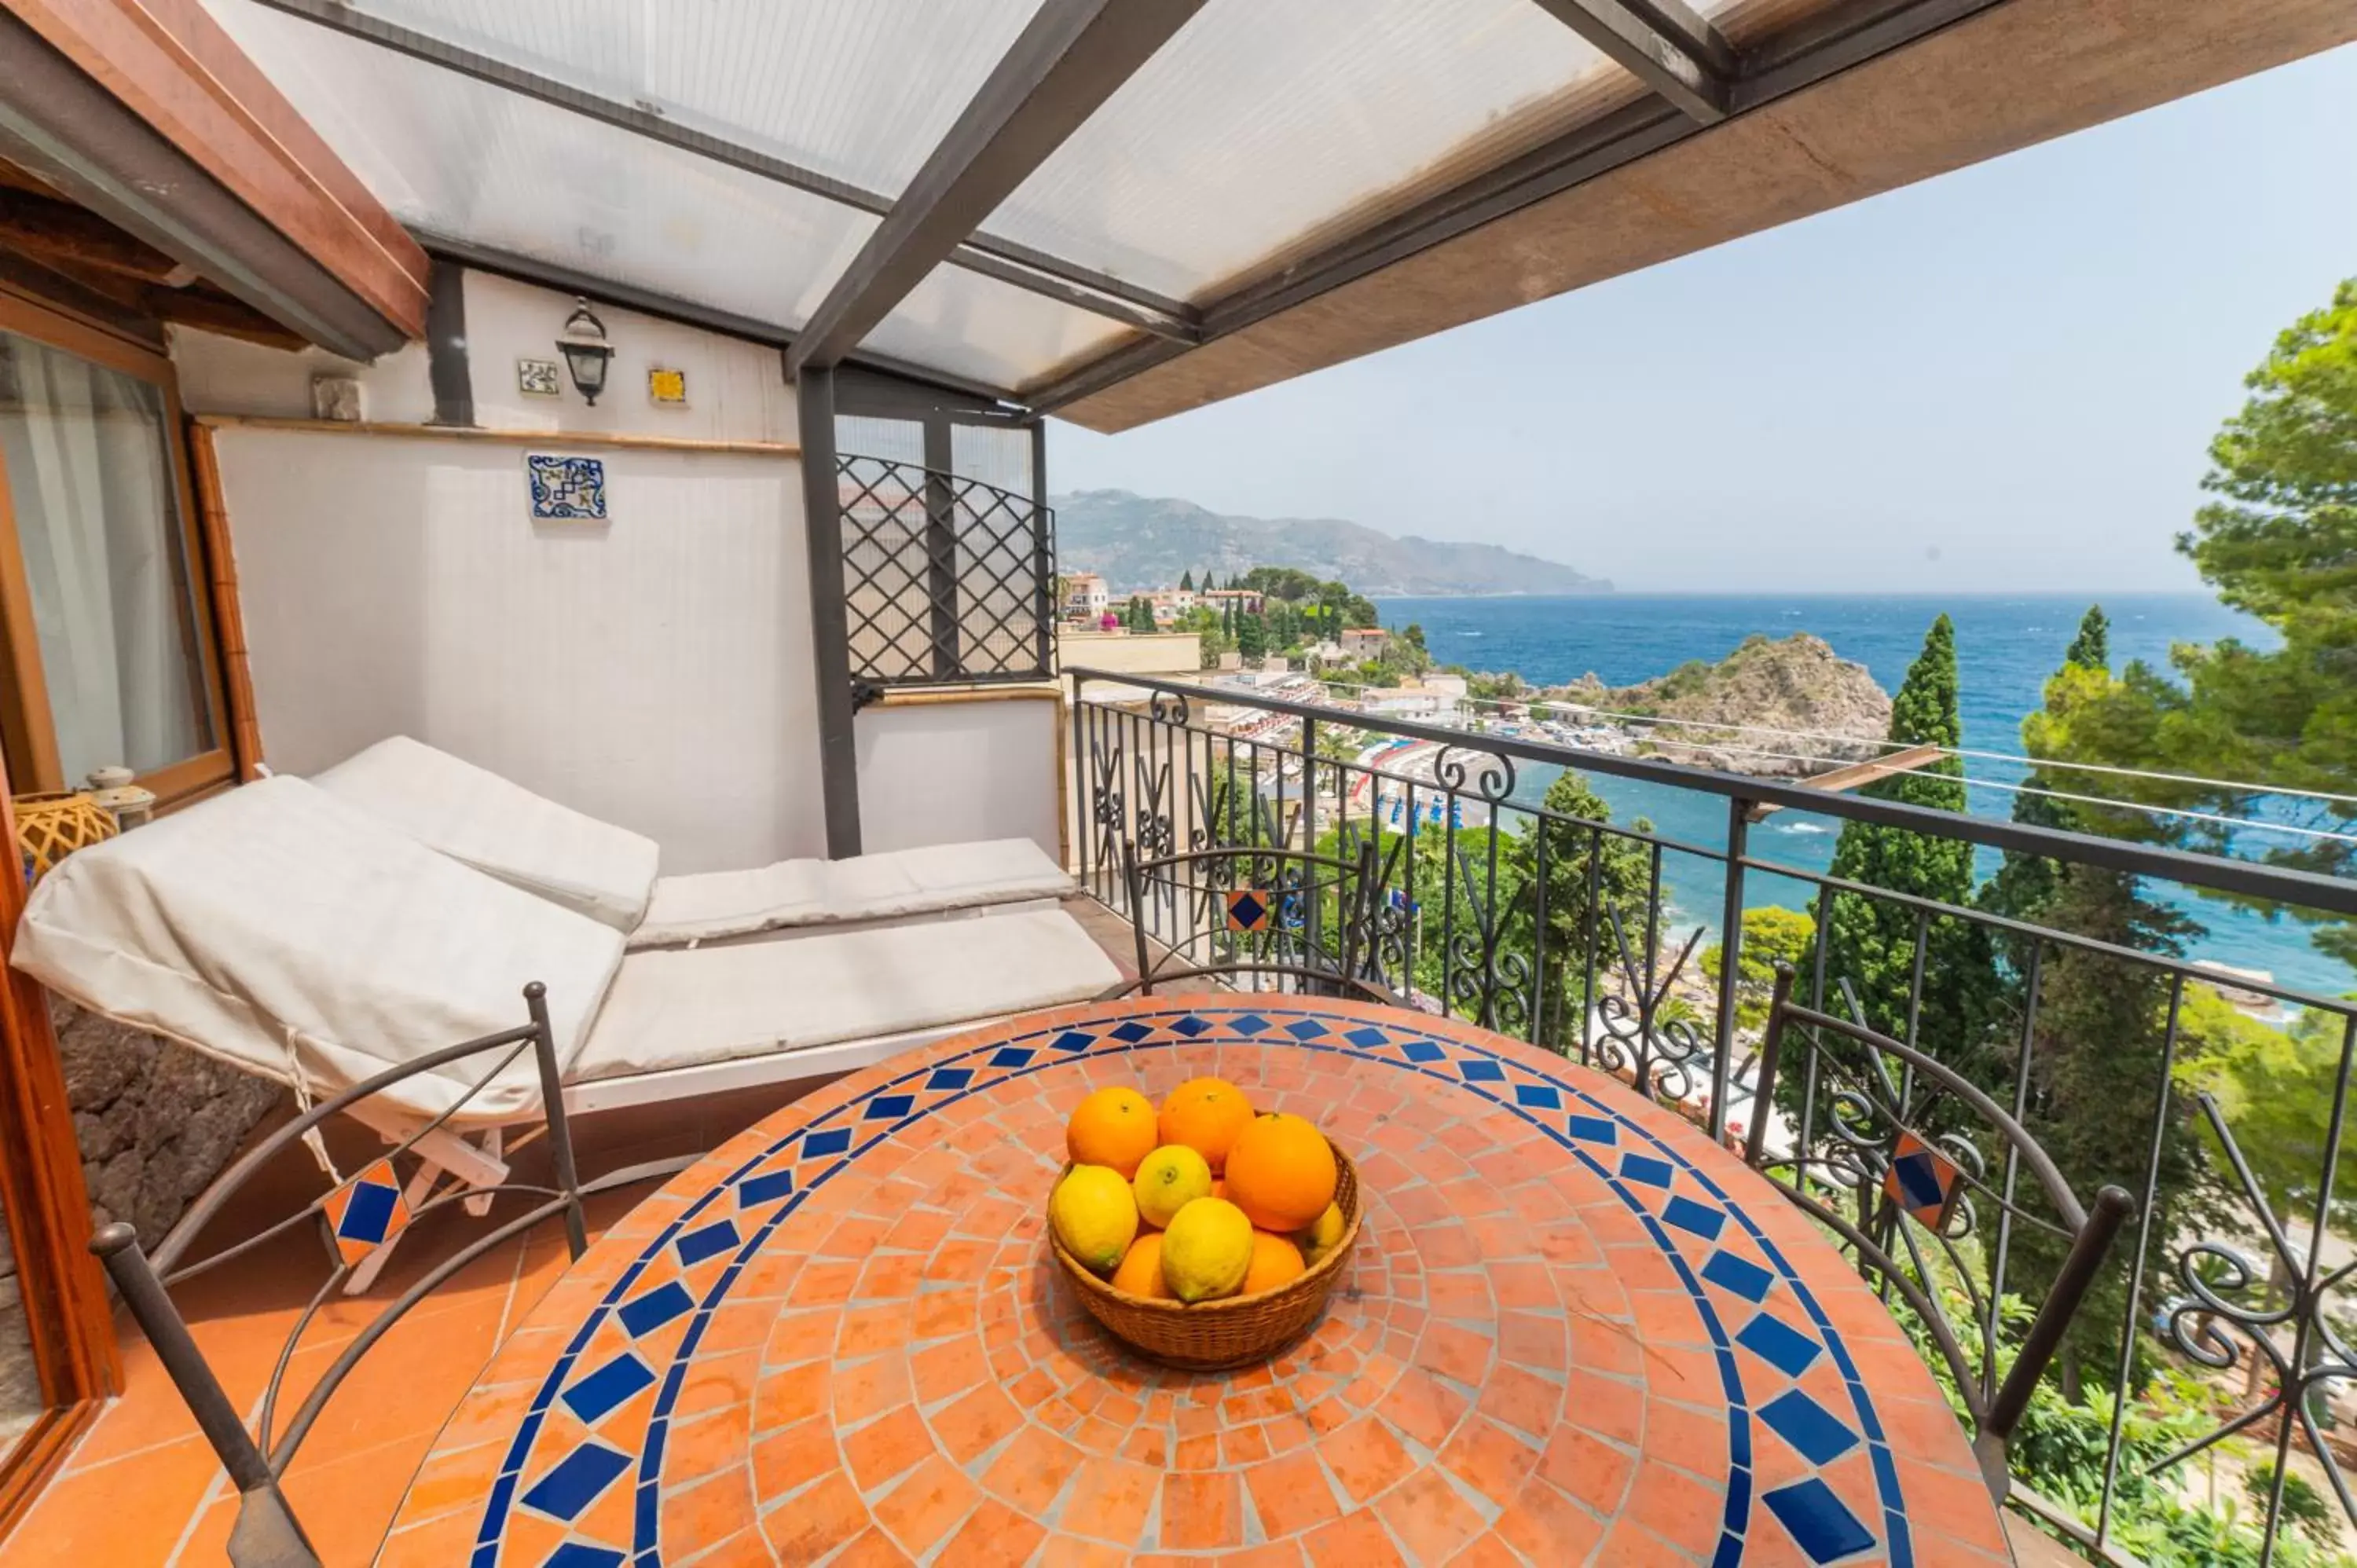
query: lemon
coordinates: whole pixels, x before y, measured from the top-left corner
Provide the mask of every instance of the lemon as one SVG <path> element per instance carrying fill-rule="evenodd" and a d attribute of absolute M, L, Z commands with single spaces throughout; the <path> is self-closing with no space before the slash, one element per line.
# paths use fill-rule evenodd
<path fill-rule="evenodd" d="M 1049 1219 L 1058 1240 L 1074 1258 L 1100 1273 L 1109 1273 L 1122 1262 L 1138 1229 L 1138 1211 L 1129 1183 L 1115 1170 L 1101 1165 L 1082 1165 L 1074 1166 L 1057 1186 L 1049 1201 Z"/>
<path fill-rule="evenodd" d="M 1306 1263 L 1314 1264 L 1340 1242 L 1345 1229 L 1345 1219 L 1338 1204 L 1329 1204 L 1321 1216 L 1300 1234 L 1300 1250 Z"/>
<path fill-rule="evenodd" d="M 1254 1231 L 1250 1221 L 1238 1207 L 1222 1199 L 1203 1197 L 1188 1203 L 1174 1215 L 1165 1233 L 1161 1251 L 1164 1276 L 1173 1294 L 1182 1301 L 1195 1303 L 1234 1294 L 1241 1286 L 1254 1257 Z"/>
<path fill-rule="evenodd" d="M 1206 1158 L 1195 1149 L 1183 1144 L 1167 1144 L 1151 1151 L 1140 1164 L 1133 1184 L 1137 1208 L 1146 1225 L 1167 1227 L 1178 1209 L 1193 1199 L 1211 1195 L 1213 1178 Z"/>

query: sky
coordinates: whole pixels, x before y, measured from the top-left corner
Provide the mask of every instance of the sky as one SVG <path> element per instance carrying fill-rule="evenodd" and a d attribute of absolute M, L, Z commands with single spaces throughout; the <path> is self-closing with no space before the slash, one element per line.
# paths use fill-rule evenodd
<path fill-rule="evenodd" d="M 1055 491 L 1114 487 L 1246 515 L 1344 517 L 1392 533 L 1493 542 L 1563 562 L 1633 591 L 2199 590 L 2199 579 L 2170 545 L 2201 501 L 2207 444 L 2276 334 L 2357 270 L 2357 48 L 2354 45 L 2083 133 L 1114 437 L 1050 421 L 1049 475 Z"/>

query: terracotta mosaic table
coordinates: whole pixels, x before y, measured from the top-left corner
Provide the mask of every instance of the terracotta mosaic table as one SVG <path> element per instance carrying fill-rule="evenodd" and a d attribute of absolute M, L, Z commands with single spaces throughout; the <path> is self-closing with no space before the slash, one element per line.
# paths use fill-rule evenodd
<path fill-rule="evenodd" d="M 502 1349 L 416 1477 L 380 1562 L 389 1568 L 737 1568 L 737 1564 L 1178 1561 L 1247 1563 L 1997 1563 L 2008 1558 L 1962 1432 L 1881 1305 L 1773 1190 L 1692 1127 L 1602 1078 L 1481 1030 L 1351 1003 L 1192 996 L 1144 998 L 1033 1015 L 849 1078 L 754 1126 L 651 1199 L 597 1244 Z M 1310 1115 L 1357 1157 L 1369 1197 L 1363 1238 L 1320 1327 L 1269 1365 L 1223 1375 L 1177 1374 L 1129 1358 L 1088 1320 L 1046 1252 L 1041 1215 L 1069 1110 L 1092 1087 L 1130 1083 L 1152 1097 L 1204 1072 L 1232 1079 L 1259 1103 Z"/>

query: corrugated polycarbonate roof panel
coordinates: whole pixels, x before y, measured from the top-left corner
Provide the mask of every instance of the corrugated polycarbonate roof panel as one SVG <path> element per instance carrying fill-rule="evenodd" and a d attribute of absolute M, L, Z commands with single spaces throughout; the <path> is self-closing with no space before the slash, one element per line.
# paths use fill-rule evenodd
<path fill-rule="evenodd" d="M 876 352 L 947 371 L 997 387 L 1017 390 L 1127 337 L 1131 329 L 1117 322 L 963 269 L 944 265 L 937 267 L 866 338 L 862 346 Z"/>
<path fill-rule="evenodd" d="M 713 162 L 242 0 L 208 0 L 222 25 L 395 216 L 412 227 L 791 328 L 803 323 L 876 224 L 871 215 Z"/>
<path fill-rule="evenodd" d="M 654 110 L 679 124 L 751 146 L 889 198 L 899 193 L 1037 9 L 1036 0 L 360 0 L 350 8 L 615 101 Z"/>
<path fill-rule="evenodd" d="M 985 225 L 993 231 L 1175 296 L 1197 299 L 1502 161 L 1641 93 L 1634 80 L 1530 0 L 1214 0 L 1010 197 Z"/>

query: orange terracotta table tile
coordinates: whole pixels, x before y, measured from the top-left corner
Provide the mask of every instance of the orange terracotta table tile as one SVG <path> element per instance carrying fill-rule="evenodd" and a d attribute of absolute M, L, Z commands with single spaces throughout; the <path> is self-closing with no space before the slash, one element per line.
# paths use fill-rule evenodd
<path fill-rule="evenodd" d="M 403 1510 L 400 1562 L 428 1542 L 464 1568 L 618 1568 L 624 1563 L 1921 1563 L 2003 1561 L 2003 1535 L 1957 1425 L 1878 1306 L 1828 1246 L 1784 1220 L 1773 1192 L 1695 1130 L 1604 1079 L 1482 1031 L 1408 1013 L 1311 999 L 1189 996 L 1067 1008 L 957 1038 L 839 1082 L 756 1125 L 675 1181 L 575 1267 L 499 1359 L 500 1393 L 464 1404 Z M 1363 1234 L 1319 1327 L 1265 1364 L 1222 1375 L 1180 1374 L 1138 1360 L 1095 1327 L 1049 1256 L 1041 1217 L 1069 1108 L 1094 1087 L 1127 1084 L 1153 1097 L 1207 1071 L 1231 1079 L 1259 1104 L 1308 1113 L 1361 1159 Z"/>

